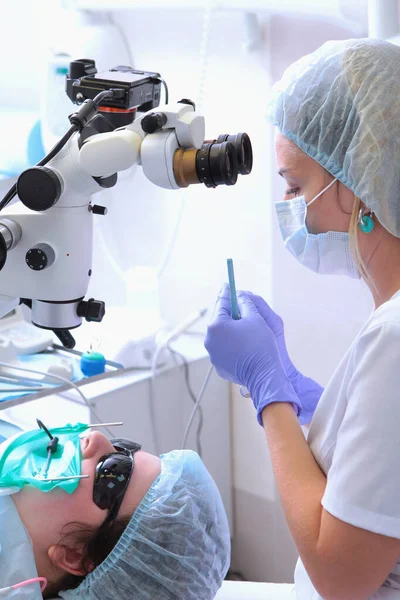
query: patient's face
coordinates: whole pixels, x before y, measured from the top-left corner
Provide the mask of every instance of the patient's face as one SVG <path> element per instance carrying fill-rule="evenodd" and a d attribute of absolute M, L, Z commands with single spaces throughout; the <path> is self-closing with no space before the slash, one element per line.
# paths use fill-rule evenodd
<path fill-rule="evenodd" d="M 89 479 L 82 479 L 79 483 L 77 490 L 71 495 L 59 488 L 47 493 L 42 492 L 35 488 L 27 486 L 12 497 L 19 512 L 20 516 L 32 539 L 34 547 L 36 564 L 39 572 L 41 563 L 49 547 L 59 543 L 62 531 L 65 526 L 72 522 L 82 523 L 95 529 L 101 526 L 107 517 L 108 511 L 102 510 L 93 502 L 93 489 L 96 466 L 103 455 L 116 450 L 107 438 L 99 432 L 89 432 L 81 441 L 83 459 L 82 464 L 82 475 L 89 475 Z M 152 483 L 160 473 L 161 463 L 160 458 L 142 451 L 137 451 L 135 455 L 135 468 L 117 518 L 130 517 L 143 498 Z"/>

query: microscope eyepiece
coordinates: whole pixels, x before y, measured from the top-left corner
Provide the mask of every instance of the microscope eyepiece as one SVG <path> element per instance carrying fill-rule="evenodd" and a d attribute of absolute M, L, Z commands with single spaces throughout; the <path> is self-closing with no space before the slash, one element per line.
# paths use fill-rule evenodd
<path fill-rule="evenodd" d="M 239 173 L 243 175 L 248 175 L 252 171 L 253 161 L 253 156 L 251 142 L 249 136 L 245 133 L 238 133 L 240 134 L 233 135 L 223 134 L 218 137 L 217 142 L 221 143 L 226 141 L 230 142 L 234 145 L 237 157 Z"/>
<path fill-rule="evenodd" d="M 196 170 L 199 181 L 209 187 L 215 187 L 219 185 L 233 185 L 237 182 L 238 174 L 238 167 L 235 149 L 233 145 L 229 142 L 225 142 L 219 143 L 215 141 L 204 143 L 201 149 L 198 151 L 196 159 Z"/>
<path fill-rule="evenodd" d="M 251 172 L 253 163 L 252 145 L 249 137 L 245 132 L 234 135 L 223 134 L 219 136 L 217 140 L 206 141 L 199 150 L 195 149 L 184 149 L 180 148 L 175 152 L 174 161 L 174 173 L 177 184 L 182 188 L 194 183 L 203 183 L 208 187 L 216 187 L 220 185 L 235 185 L 239 174 L 246 175 Z"/>

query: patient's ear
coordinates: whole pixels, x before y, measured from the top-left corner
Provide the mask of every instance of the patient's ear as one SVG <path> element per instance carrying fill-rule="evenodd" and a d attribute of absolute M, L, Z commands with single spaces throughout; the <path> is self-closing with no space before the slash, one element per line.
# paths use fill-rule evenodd
<path fill-rule="evenodd" d="M 70 574 L 77 576 L 85 576 L 93 567 L 86 568 L 82 565 L 82 561 L 84 554 L 84 545 L 74 545 L 73 547 L 63 544 L 56 544 L 48 548 L 48 555 L 51 561 L 56 567 Z"/>

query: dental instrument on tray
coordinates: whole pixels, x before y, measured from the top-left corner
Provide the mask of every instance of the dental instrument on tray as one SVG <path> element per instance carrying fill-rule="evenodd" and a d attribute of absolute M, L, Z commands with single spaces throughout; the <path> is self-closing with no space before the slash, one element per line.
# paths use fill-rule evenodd
<path fill-rule="evenodd" d="M 59 375 L 46 373 L 42 371 L 35 369 L 30 369 L 4 363 L 0 361 L 0 368 L 10 368 L 10 367 L 14 370 L 25 373 L 30 373 L 39 374 L 43 376 L 50 377 L 67 385 L 71 387 L 76 391 L 92 413 L 100 424 L 101 420 L 91 403 L 83 392 L 77 384 Z M 112 437 L 112 433 L 105 423 L 104 428 L 107 433 Z M 55 391 L 58 389 L 54 387 Z M 34 389 L 29 391 L 35 391 Z"/>

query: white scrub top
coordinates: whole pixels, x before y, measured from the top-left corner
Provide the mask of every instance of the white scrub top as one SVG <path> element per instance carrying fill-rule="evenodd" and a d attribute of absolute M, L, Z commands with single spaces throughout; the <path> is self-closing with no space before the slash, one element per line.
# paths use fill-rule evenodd
<path fill-rule="evenodd" d="M 387 302 L 379 307 L 370 317 L 345 355 L 323 393 L 312 421 L 308 437 L 308 442 L 312 452 L 327 478 L 327 484 L 322 503 L 325 510 L 337 518 L 354 526 L 383 535 L 400 539 L 400 290 Z M 315 590 L 300 559 L 295 570 L 296 596 L 298 600 L 320 600 L 321 596 Z M 400 555 L 399 560 L 383 585 L 371 598 L 375 599 L 400 600 Z"/>

